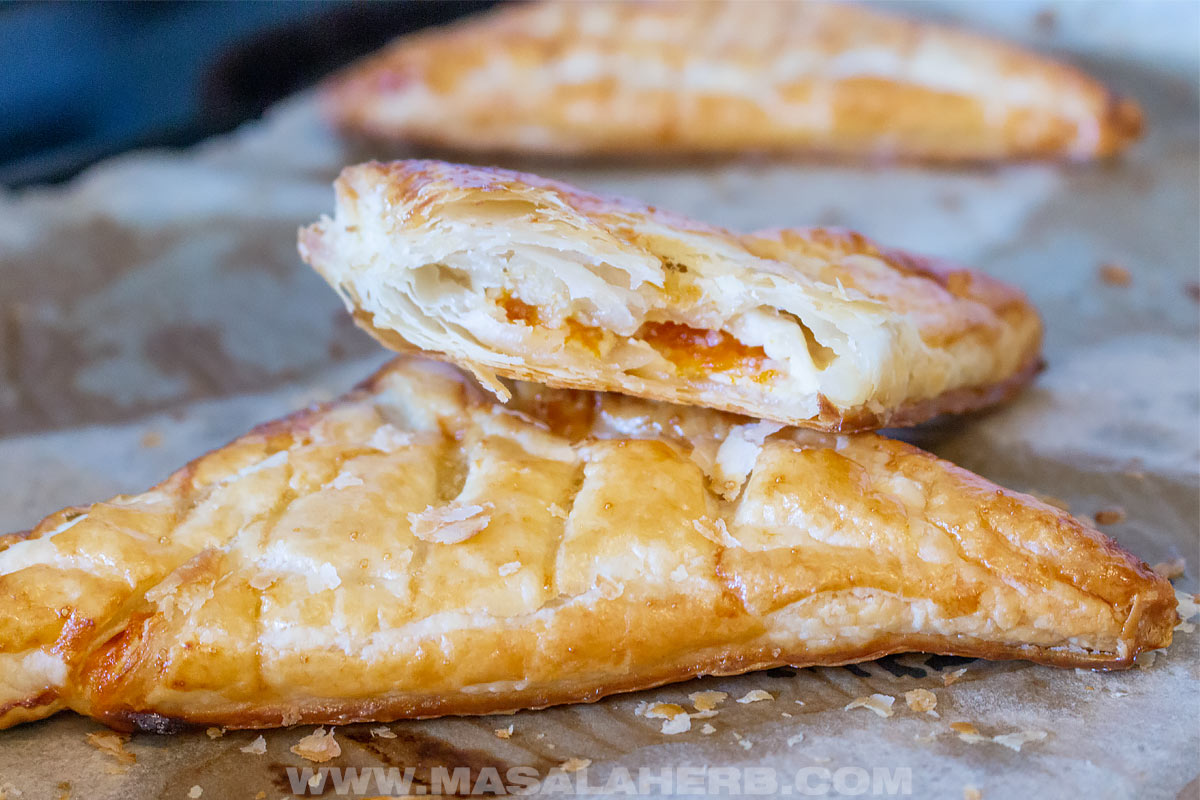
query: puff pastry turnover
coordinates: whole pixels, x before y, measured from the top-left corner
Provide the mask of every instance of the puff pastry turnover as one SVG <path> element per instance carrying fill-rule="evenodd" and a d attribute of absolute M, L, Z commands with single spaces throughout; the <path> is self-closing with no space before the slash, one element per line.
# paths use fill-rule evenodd
<path fill-rule="evenodd" d="M 915 650 L 1103 668 L 1128 666 L 1139 651 L 1168 645 L 1176 619 L 1172 587 L 1113 542 L 1053 507 L 1002 489 L 913 447 L 872 434 L 837 436 L 620 396 L 515 385 L 512 405 L 501 406 L 448 365 L 400 359 L 342 400 L 268 424 L 199 459 L 143 494 L 57 512 L 29 532 L 0 537 L 0 727 L 70 708 L 118 728 L 167 731 L 184 724 L 255 727 L 498 712 L 577 701 L 706 674 L 729 674 L 776 665 L 838 664 Z"/>
<path fill-rule="evenodd" d="M 610 391 L 725 410 L 825 430 L 853 430 L 916 423 L 941 412 L 977 408 L 1009 397 L 1033 375 L 1040 363 L 1041 323 L 1023 293 L 982 274 L 880 247 L 858 235 L 830 230 L 783 230 L 740 236 L 629 201 L 596 196 L 563 184 L 519 173 L 425 160 L 349 166 L 337 180 L 337 214 L 301 231 L 300 252 L 339 292 L 360 326 L 394 350 L 420 349 L 466 367 L 503 396 L 495 374 L 552 385 Z"/>
<path fill-rule="evenodd" d="M 561 155 L 727 154 L 748 151 L 941 161 L 1047 158 L 1085 159 L 1116 154 L 1141 134 L 1141 112 L 1133 101 L 1114 96 L 1101 83 L 1071 67 L 1006 44 L 944 26 L 911 22 L 841 2 L 682 2 L 567 2 L 512 6 L 452 26 L 403 38 L 335 80 L 324 96 L 329 115 L 341 128 L 367 136 L 465 150 Z"/>

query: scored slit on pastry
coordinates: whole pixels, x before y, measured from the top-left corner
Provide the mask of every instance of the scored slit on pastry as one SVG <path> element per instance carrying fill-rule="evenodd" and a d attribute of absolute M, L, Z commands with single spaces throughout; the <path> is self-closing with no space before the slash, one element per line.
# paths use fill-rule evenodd
<path fill-rule="evenodd" d="M 358 324 L 394 350 L 420 349 L 466 367 L 503 397 L 498 375 L 568 387 L 603 390 L 709 407 L 826 430 L 855 430 L 919 422 L 940 412 L 974 409 L 1005 399 L 1028 381 L 1039 365 L 1041 326 L 1037 313 L 1020 291 L 980 273 L 878 246 L 855 233 L 819 229 L 781 230 L 741 236 L 626 200 L 598 196 L 567 185 L 519 173 L 427 160 L 347 167 L 337 181 L 337 214 L 301 231 L 300 252 L 340 293 Z"/>
<path fill-rule="evenodd" d="M 244 728 L 502 712 L 598 698 L 706 674 L 732 674 L 779 665 L 834 665 L 910 650 L 1103 668 L 1128 667 L 1140 652 L 1169 645 L 1176 618 L 1172 586 L 1113 542 L 1060 510 L 1003 489 L 912 446 L 871 434 L 835 435 L 623 396 L 510 384 L 512 403 L 502 406 L 451 366 L 402 357 L 344 398 L 265 425 L 193 462 L 146 492 L 55 513 L 28 532 L 0 537 L 0 728 L 70 709 L 118 728 L 169 731 L 188 725 Z"/>
<path fill-rule="evenodd" d="M 404 37 L 336 77 L 322 94 L 327 115 L 343 130 L 373 139 L 475 152 L 585 157 L 724 155 L 751 152 L 814 154 L 865 159 L 903 158 L 945 162 L 1033 158 L 1086 159 L 1117 154 L 1140 136 L 1143 118 L 1138 106 L 1077 69 L 1008 44 L 943 25 L 909 21 L 849 2 L 732 2 L 557 2 L 510 4 L 450 26 Z"/>

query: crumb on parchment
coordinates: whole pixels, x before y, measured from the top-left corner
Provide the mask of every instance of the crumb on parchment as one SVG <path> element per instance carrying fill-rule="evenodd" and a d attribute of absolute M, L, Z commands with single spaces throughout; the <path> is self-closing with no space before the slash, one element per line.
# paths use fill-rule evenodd
<path fill-rule="evenodd" d="M 251 742 L 239 749 L 240 752 L 255 755 L 262 755 L 266 753 L 267 748 L 265 739 L 263 735 L 259 735 Z"/>
<path fill-rule="evenodd" d="M 717 691 L 699 691 L 688 694 L 688 696 L 694 707 L 699 711 L 710 711 L 714 710 L 723 702 L 728 698 L 728 693 Z"/>
<path fill-rule="evenodd" d="M 1118 264 L 1111 262 L 1106 262 L 1099 267 L 1099 274 L 1102 281 L 1110 286 L 1123 287 L 1127 287 L 1131 285 L 1133 281 L 1132 273 L 1126 268 Z"/>
<path fill-rule="evenodd" d="M 130 738 L 128 734 L 122 734 L 114 731 L 106 730 L 87 734 L 87 740 L 89 744 L 98 750 L 116 759 L 119 763 L 129 765 L 136 763 L 136 756 L 124 748 Z"/>
<path fill-rule="evenodd" d="M 943 675 L 943 686 L 949 686 L 955 683 L 967 672 L 967 668 L 961 668 Z"/>
<path fill-rule="evenodd" d="M 735 701 L 740 704 L 745 704 L 762 701 L 773 701 L 775 698 L 770 693 L 760 689 L 754 689 Z"/>
<path fill-rule="evenodd" d="M 592 763 L 591 759 L 572 757 L 562 762 L 559 766 L 564 772 L 571 773 L 587 768 Z"/>
<path fill-rule="evenodd" d="M 890 717 L 894 714 L 893 705 L 895 701 L 894 697 L 878 693 L 874 693 L 868 697 L 860 697 L 855 699 L 845 706 L 844 710 L 850 710 L 860 708 L 865 708 L 875 713 L 881 717 Z"/>
<path fill-rule="evenodd" d="M 339 744 L 335 739 L 332 727 L 327 733 L 324 727 L 319 727 L 311 734 L 301 739 L 297 744 L 290 748 L 291 752 L 309 761 L 320 763 L 328 761 L 340 755 L 342 751 Z"/>
<path fill-rule="evenodd" d="M 505 728 L 498 728 L 493 730 L 495 737 L 502 739 L 510 739 L 514 731 L 514 725 L 511 724 Z"/>
<path fill-rule="evenodd" d="M 1096 511 L 1093 517 L 1097 525 L 1109 525 L 1118 524 L 1126 520 L 1126 514 L 1123 508 L 1117 506 Z"/>
<path fill-rule="evenodd" d="M 1180 557 L 1169 561 L 1165 561 L 1154 564 L 1151 568 L 1153 572 L 1168 580 L 1172 580 L 1185 574 L 1186 566 L 1186 562 L 1184 558 Z"/>
<path fill-rule="evenodd" d="M 908 691 L 904 695 L 906 703 L 911 710 L 918 712 L 931 712 L 936 708 L 937 702 L 937 697 L 933 692 L 926 689 L 920 688 Z"/>
<path fill-rule="evenodd" d="M 971 743 L 980 742 L 986 739 L 974 724 L 967 722 L 956 722 L 950 724 L 949 727 L 956 732 L 961 740 Z"/>

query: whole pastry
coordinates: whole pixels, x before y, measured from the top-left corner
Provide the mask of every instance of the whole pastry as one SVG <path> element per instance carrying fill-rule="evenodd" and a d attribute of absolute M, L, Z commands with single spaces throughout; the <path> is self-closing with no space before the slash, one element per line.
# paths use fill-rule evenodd
<path fill-rule="evenodd" d="M 1140 651 L 1169 645 L 1176 618 L 1172 586 L 1108 539 L 1059 510 L 1003 489 L 908 445 L 870 434 L 837 436 L 627 397 L 513 384 L 513 403 L 504 407 L 450 365 L 401 358 L 335 403 L 270 423 L 193 462 L 147 492 L 52 514 L 32 531 L 0 537 L 0 728 L 71 709 L 118 728 L 168 731 L 191 725 L 243 728 L 501 712 L 597 698 L 706 674 L 731 674 L 778 665 L 842 664 L 910 650 L 1104 668 L 1128 667 Z"/>
<path fill-rule="evenodd" d="M 943 162 L 1033 158 L 1084 159 L 1113 155 L 1139 137 L 1142 117 L 1136 103 L 1113 95 L 1104 85 L 1073 67 L 997 41 L 942 25 L 912 22 L 845 2 L 554 2 L 509 5 L 458 24 L 405 37 L 340 76 L 324 92 L 328 115 L 344 130 L 373 138 L 463 150 L 566 156 L 656 156 L 757 152 L 817 154 L 870 159 L 901 158 Z"/>

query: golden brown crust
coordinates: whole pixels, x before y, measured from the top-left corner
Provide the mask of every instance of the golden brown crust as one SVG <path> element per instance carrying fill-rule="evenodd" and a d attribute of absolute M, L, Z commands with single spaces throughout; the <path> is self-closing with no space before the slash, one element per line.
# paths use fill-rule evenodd
<path fill-rule="evenodd" d="M 454 370 L 428 361 L 400 359 L 341 400 L 269 424 L 193 462 L 148 492 L 53 515 L 0 553 L 0 727 L 72 709 L 116 727 L 168 731 L 190 724 L 247 727 L 500 712 L 596 698 L 703 674 L 728 674 L 777 665 L 841 664 L 910 649 L 1103 668 L 1125 668 L 1140 651 L 1168 645 L 1176 618 L 1171 585 L 1107 538 L 1061 511 L 999 487 L 910 446 L 874 435 L 830 436 L 693 408 L 514 383 L 509 406 L 497 404 Z"/>
<path fill-rule="evenodd" d="M 620 392 L 651 399 L 704 406 L 821 430 L 850 430 L 913 424 L 941 412 L 971 410 L 1008 398 L 1035 373 L 1040 360 L 1041 322 L 1022 292 L 979 272 L 880 246 L 853 232 L 825 229 L 772 230 L 743 236 L 628 200 L 598 196 L 561 183 L 521 173 L 425 161 L 350 166 L 337 180 L 337 215 L 300 231 L 300 252 L 340 293 L 358 324 L 387 346 L 403 352 L 416 348 L 468 368 L 492 387 L 496 375 L 572 388 Z"/>
<path fill-rule="evenodd" d="M 359 136 L 478 153 L 506 152 L 558 156 L 702 155 L 749 152 L 794 153 L 953 162 L 1035 158 L 1086 159 L 1117 154 L 1140 136 L 1143 120 L 1138 106 L 1075 68 L 1012 46 L 945 26 L 917 23 L 844 3 L 603 2 L 513 5 L 446 27 L 403 38 L 333 80 L 323 96 L 328 115 L 341 129 Z"/>

